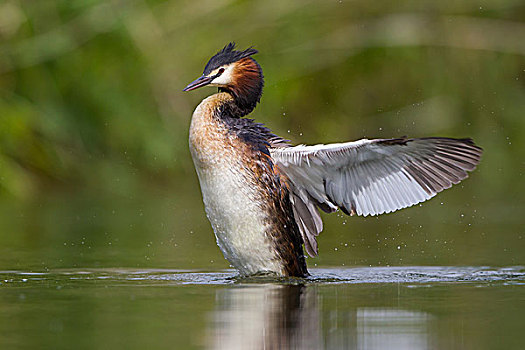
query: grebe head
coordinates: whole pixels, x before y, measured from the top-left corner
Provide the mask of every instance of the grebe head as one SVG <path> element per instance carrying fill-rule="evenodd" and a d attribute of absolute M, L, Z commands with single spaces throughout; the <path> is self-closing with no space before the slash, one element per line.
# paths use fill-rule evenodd
<path fill-rule="evenodd" d="M 235 50 L 235 43 L 232 42 L 227 45 L 210 59 L 206 65 L 202 75 L 183 89 L 183 91 L 190 91 L 207 85 L 218 87 L 220 91 L 229 92 L 234 98 L 238 106 L 248 112 L 251 111 L 260 100 L 264 83 L 262 71 L 259 65 L 251 56 L 259 52 L 251 47 L 243 51 Z"/>

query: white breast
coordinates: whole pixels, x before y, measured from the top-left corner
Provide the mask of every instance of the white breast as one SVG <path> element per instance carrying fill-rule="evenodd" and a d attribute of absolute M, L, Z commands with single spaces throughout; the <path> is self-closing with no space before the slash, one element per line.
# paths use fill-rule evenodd
<path fill-rule="evenodd" d="M 283 267 L 281 262 L 277 259 L 276 252 L 266 234 L 268 227 L 266 215 L 256 203 L 258 199 L 257 188 L 247 181 L 246 169 L 242 167 L 241 154 L 233 147 L 229 146 L 228 134 L 220 132 L 218 125 L 209 125 L 215 121 L 207 119 L 200 105 L 194 113 L 190 130 L 190 148 L 199 179 L 206 213 L 214 231 L 218 245 L 226 258 L 242 274 L 252 274 L 263 271 L 271 271 L 281 273 Z M 205 134 L 213 131 L 213 135 Z"/>
<path fill-rule="evenodd" d="M 242 184 L 243 178 L 228 169 L 203 169 L 197 167 L 203 198 L 207 216 L 212 226 L 219 246 L 227 260 L 243 274 L 251 274 L 262 271 L 271 271 L 280 272 L 282 267 L 276 259 L 275 252 L 266 236 L 267 225 L 265 221 L 265 217 L 258 205 L 254 201 L 254 192 Z"/>

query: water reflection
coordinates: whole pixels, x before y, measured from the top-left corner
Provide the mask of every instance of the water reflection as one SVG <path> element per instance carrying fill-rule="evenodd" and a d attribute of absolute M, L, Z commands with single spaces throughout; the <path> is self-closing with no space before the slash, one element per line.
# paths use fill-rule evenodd
<path fill-rule="evenodd" d="M 212 336 L 210 348 L 215 349 L 276 349 L 285 348 L 318 349 L 322 347 L 321 335 L 319 298 L 315 288 L 308 288 L 302 285 L 253 285 L 217 291 L 217 298 L 218 310 L 214 312 L 213 317 Z"/>
<path fill-rule="evenodd" d="M 356 329 L 357 339 L 357 349 L 418 349 L 416 350 L 430 349 L 429 342 L 429 338 L 428 323 L 431 318 L 427 313 L 416 311 L 411 311 L 399 309 L 375 309 L 365 308 L 357 310 L 357 325 Z"/>
<path fill-rule="evenodd" d="M 330 311 L 323 311 L 323 303 L 317 290 L 317 286 L 291 285 L 267 285 L 236 286 L 232 288 L 219 290 L 216 295 L 217 308 L 212 315 L 210 334 L 208 344 L 210 349 L 386 349 L 430 349 L 429 332 L 429 323 L 432 317 L 424 312 L 392 308 L 362 307 L 346 307 L 326 308 Z"/>

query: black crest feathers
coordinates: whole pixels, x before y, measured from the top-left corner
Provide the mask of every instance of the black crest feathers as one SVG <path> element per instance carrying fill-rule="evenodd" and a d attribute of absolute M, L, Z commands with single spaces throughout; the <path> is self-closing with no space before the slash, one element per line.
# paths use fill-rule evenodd
<path fill-rule="evenodd" d="M 218 52 L 212 57 L 210 59 L 206 65 L 203 74 L 207 75 L 215 69 L 223 65 L 232 63 L 253 55 L 259 52 L 251 46 L 245 50 L 241 51 L 235 50 L 235 42 L 231 42 Z"/>

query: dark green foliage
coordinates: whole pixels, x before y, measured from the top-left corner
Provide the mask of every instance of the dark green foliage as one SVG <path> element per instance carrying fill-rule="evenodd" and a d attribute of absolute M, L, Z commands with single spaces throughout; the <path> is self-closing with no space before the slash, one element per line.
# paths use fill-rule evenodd
<path fill-rule="evenodd" d="M 29 199 L 50 191 L 83 187 L 129 193 L 142 186 L 170 186 L 194 172 L 187 149 L 187 129 L 193 109 L 203 97 L 215 91 L 205 88 L 194 94 L 183 94 L 181 89 L 201 72 L 203 63 L 226 42 L 236 40 L 242 49 L 254 45 L 267 82 L 262 102 L 251 116 L 295 143 L 337 142 L 365 137 L 432 136 L 471 137 L 487 151 L 479 176 L 492 192 L 515 194 L 517 189 L 504 186 L 510 181 L 522 187 L 522 165 L 516 160 L 525 158 L 525 87 L 523 32 L 524 8 L 513 1 L 500 1 L 480 10 L 476 3 L 409 2 L 376 4 L 368 2 L 274 3 L 259 4 L 247 1 L 205 9 L 192 2 L 108 2 L 95 1 L 11 2 L 0 5 L 0 14 L 10 14 L 0 27 L 0 195 Z"/>

